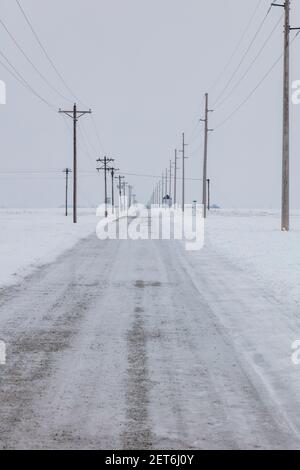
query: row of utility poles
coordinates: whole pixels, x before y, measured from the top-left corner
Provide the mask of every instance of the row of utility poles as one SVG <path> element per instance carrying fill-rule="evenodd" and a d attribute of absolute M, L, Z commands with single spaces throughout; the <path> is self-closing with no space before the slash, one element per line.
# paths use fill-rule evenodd
<path fill-rule="evenodd" d="M 188 157 L 186 155 L 186 149 L 187 145 L 185 137 L 185 132 L 182 135 L 182 146 L 181 150 L 175 149 L 174 161 L 170 160 L 170 167 L 166 171 L 162 173 L 162 178 L 158 182 L 152 194 L 150 202 L 156 205 L 172 204 L 177 207 L 177 179 L 178 181 L 177 173 L 179 169 L 178 164 L 179 157 L 177 153 L 181 153 L 182 175 L 181 179 L 182 187 L 181 208 L 183 213 L 185 210 L 185 193 L 186 187 L 185 162 Z M 208 121 L 209 113 L 213 111 L 209 109 L 208 102 L 208 92 L 205 95 L 205 106 L 204 119 L 200 119 L 200 121 L 204 122 L 204 145 L 203 168 L 203 184 L 202 193 L 203 215 L 205 218 L 207 215 L 207 210 L 210 210 L 210 180 L 207 176 L 208 144 L 208 134 L 214 130 L 209 129 Z M 172 191 L 172 171 L 174 167 L 174 175 L 173 194 Z"/>
<path fill-rule="evenodd" d="M 59 113 L 64 114 L 71 118 L 73 121 L 73 169 L 66 168 L 62 171 L 65 173 L 66 181 L 65 206 L 65 215 L 68 216 L 68 197 L 69 175 L 73 173 L 73 223 L 77 224 L 77 177 L 78 179 L 77 170 L 77 124 L 79 119 L 86 114 L 92 114 L 91 110 L 85 111 L 87 110 L 82 111 L 77 109 L 77 104 L 75 103 L 72 110 L 59 110 Z M 115 210 L 114 181 L 116 177 L 118 179 L 119 185 L 118 185 L 120 200 L 122 200 L 122 191 L 124 201 L 123 205 L 125 206 L 126 192 L 126 186 L 128 186 L 128 207 L 130 207 L 135 196 L 132 192 L 133 187 L 124 181 L 124 176 L 119 175 L 115 177 L 116 172 L 120 170 L 110 165 L 114 162 L 114 159 L 105 157 L 97 159 L 96 162 L 103 165 L 97 168 L 98 171 L 104 170 L 105 207 L 105 217 L 108 217 L 108 200 L 107 177 L 107 173 L 110 172 L 112 180 L 112 200 L 111 202 L 113 214 Z"/>
<path fill-rule="evenodd" d="M 105 217 L 108 217 L 108 193 L 107 174 L 110 173 L 111 179 L 111 202 L 112 214 L 116 213 L 115 212 L 115 193 L 114 189 L 115 185 L 115 180 L 119 181 L 118 182 L 119 198 L 119 204 L 120 210 L 124 210 L 129 209 L 132 205 L 134 199 L 135 201 L 135 196 L 132 191 L 133 190 L 133 186 L 126 182 L 124 176 L 119 175 L 115 176 L 119 169 L 112 165 L 115 160 L 112 158 L 108 158 L 106 155 L 104 158 L 100 158 L 95 161 L 101 166 L 97 166 L 97 172 L 104 171 L 104 187 L 105 213 Z M 128 190 L 128 195 L 126 200 L 126 187 Z"/>
<path fill-rule="evenodd" d="M 290 16 L 291 0 L 286 0 L 281 4 L 272 2 L 271 7 L 279 7 L 284 8 L 284 44 L 283 83 L 283 127 L 282 150 L 282 184 L 281 207 L 281 231 L 289 231 L 290 227 L 290 31 L 300 31 L 300 27 L 290 27 Z M 202 194 L 203 214 L 205 218 L 210 205 L 210 179 L 207 178 L 208 154 L 208 135 L 213 129 L 209 129 L 208 120 L 209 113 L 213 111 L 209 109 L 208 102 L 208 95 L 206 92 L 205 97 L 205 118 L 200 120 L 204 122 L 204 144 Z M 185 196 L 185 150 L 184 133 L 183 136 L 182 165 L 182 209 L 184 212 Z M 152 199 L 155 203 L 161 203 L 163 198 L 163 185 L 161 194 L 160 182 L 154 191 Z M 175 160 L 174 204 L 176 204 L 176 180 L 177 158 L 177 152 L 176 150 Z"/>

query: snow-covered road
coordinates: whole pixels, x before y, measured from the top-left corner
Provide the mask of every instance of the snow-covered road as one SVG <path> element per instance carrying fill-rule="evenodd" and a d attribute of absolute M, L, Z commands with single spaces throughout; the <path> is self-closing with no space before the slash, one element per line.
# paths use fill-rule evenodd
<path fill-rule="evenodd" d="M 300 330 L 299 316 L 295 306 L 282 304 L 250 274 L 218 254 L 210 243 L 199 253 L 185 252 L 183 243 L 172 241 L 99 241 L 93 234 L 52 263 L 41 268 L 17 286 L 9 287 L 0 294 L 0 338 L 7 343 L 7 365 L 0 367 L 0 448 L 52 448 L 92 449 L 130 448 L 175 449 L 300 448 L 300 369 L 291 363 L 291 345 Z"/>

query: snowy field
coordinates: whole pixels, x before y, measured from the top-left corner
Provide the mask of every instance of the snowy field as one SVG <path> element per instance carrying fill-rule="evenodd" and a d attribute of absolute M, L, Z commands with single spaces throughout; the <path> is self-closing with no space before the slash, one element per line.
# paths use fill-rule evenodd
<path fill-rule="evenodd" d="M 78 225 L 73 225 L 71 214 L 67 219 L 64 215 L 64 209 L 0 209 L 0 258 L 1 262 L 0 277 L 0 287 L 18 282 L 24 276 L 28 274 L 41 265 L 47 263 L 54 261 L 56 257 L 66 250 L 73 247 L 78 241 L 95 231 L 97 220 L 95 216 L 95 210 L 81 209 L 78 214 Z"/>
<path fill-rule="evenodd" d="M 280 232 L 280 211 L 244 210 L 221 210 L 212 212 L 206 224 L 206 243 L 213 247 L 224 256 L 228 258 L 238 266 L 250 272 L 264 285 L 272 289 L 277 296 L 300 303 L 300 211 L 294 211 L 291 215 L 291 230 L 288 234 Z"/>
<path fill-rule="evenodd" d="M 280 226 L 280 211 L 244 210 L 219 210 L 211 212 L 206 224 L 206 243 L 234 263 L 250 272 L 263 284 L 273 289 L 274 293 L 296 302 L 300 303 L 300 212 L 292 212 L 290 233 L 283 233 L 279 230 Z M 99 218 L 96 219 L 94 210 L 83 209 L 79 211 L 78 224 L 73 226 L 71 214 L 66 220 L 62 209 L 47 209 L 43 210 L 31 209 L 0 209 L 0 255 L 1 259 L 0 286 L 11 284 L 19 281 L 22 277 L 41 265 L 53 261 L 59 254 L 75 245 L 79 240 L 94 232 Z"/>

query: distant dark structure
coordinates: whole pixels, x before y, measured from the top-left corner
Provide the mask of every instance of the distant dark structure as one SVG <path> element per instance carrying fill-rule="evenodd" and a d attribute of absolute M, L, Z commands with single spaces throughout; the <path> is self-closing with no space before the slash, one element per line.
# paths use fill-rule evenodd
<path fill-rule="evenodd" d="M 167 193 L 167 195 L 163 197 L 163 205 L 168 207 L 172 207 L 172 199 Z"/>

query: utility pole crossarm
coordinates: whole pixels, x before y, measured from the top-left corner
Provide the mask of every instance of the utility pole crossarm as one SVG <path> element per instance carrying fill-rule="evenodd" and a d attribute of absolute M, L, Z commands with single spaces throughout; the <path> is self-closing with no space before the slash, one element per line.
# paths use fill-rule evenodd
<path fill-rule="evenodd" d="M 59 113 L 62 114 L 64 114 L 68 116 L 73 119 L 74 118 L 73 113 L 74 115 L 74 110 L 72 111 L 70 111 L 59 109 Z M 92 113 L 91 109 L 87 111 L 76 111 L 76 118 L 78 119 L 84 115 L 86 114 L 90 114 Z"/>

